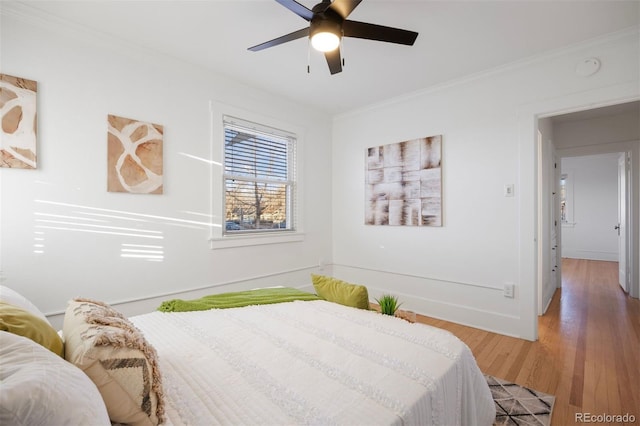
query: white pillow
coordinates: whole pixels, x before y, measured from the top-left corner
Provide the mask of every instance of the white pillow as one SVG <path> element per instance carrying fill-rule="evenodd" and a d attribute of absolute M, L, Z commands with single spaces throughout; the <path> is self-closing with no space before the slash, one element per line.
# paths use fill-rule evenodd
<path fill-rule="evenodd" d="M 111 425 L 105 405 L 97 388 L 88 376 L 78 368 L 57 355 L 27 338 L 0 330 L 0 380 L 1 384 L 0 399 L 0 424 L 20 426 L 55 425 Z"/>
<path fill-rule="evenodd" d="M 0 285 L 0 301 L 16 306 L 20 307 L 28 311 L 32 314 L 42 319 L 50 324 L 50 323 L 44 314 L 30 301 L 25 297 L 16 291 L 8 287 Z"/>

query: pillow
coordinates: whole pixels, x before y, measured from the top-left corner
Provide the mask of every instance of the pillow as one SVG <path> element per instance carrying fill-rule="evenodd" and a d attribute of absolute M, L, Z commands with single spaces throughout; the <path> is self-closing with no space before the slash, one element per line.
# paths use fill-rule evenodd
<path fill-rule="evenodd" d="M 319 296 L 328 301 L 338 303 L 347 306 L 368 310 L 370 306 L 369 303 L 368 292 L 366 286 L 352 284 L 330 277 L 312 274 L 312 280 L 314 288 Z"/>
<path fill-rule="evenodd" d="M 0 380 L 1 384 L 0 399 L 0 424 L 20 426 L 45 425 L 111 425 L 110 421 L 102 398 L 95 385 L 80 369 L 27 338 L 6 332 L 0 331 Z"/>
<path fill-rule="evenodd" d="M 47 322 L 49 322 L 45 315 L 29 300 L 25 297 L 16 291 L 8 287 L 0 285 L 0 300 L 9 304 L 20 307 L 28 311 L 34 315 L 42 319 Z"/>
<path fill-rule="evenodd" d="M 70 301 L 65 313 L 63 331 L 65 338 L 65 353 L 66 359 L 76 365 L 88 375 L 98 387 L 106 406 L 107 411 L 112 422 L 134 425 L 156 425 L 163 422 L 164 418 L 163 392 L 156 351 L 145 339 L 140 331 L 123 315 L 109 306 L 101 302 L 78 298 Z"/>
<path fill-rule="evenodd" d="M 0 302 L 0 330 L 8 332 L 28 338 L 39 344 L 62 357 L 64 356 L 64 344 L 62 340 L 50 323 L 32 314 L 28 311 L 20 307 L 9 304 L 4 302 Z"/>

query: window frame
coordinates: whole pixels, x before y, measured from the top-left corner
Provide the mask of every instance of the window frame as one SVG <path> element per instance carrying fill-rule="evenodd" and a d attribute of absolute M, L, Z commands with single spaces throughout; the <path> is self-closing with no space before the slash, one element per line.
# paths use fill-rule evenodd
<path fill-rule="evenodd" d="M 303 190 L 301 161 L 304 142 L 302 129 L 289 123 L 232 106 L 211 101 L 210 105 L 211 119 L 211 191 L 211 223 L 209 240 L 211 249 L 217 249 L 268 244 L 295 242 L 304 240 L 301 199 Z M 276 132 L 281 132 L 280 136 L 289 136 L 294 138 L 293 160 L 294 166 L 290 177 L 292 198 L 290 210 L 287 214 L 287 221 L 292 224 L 290 229 L 279 228 L 241 232 L 226 232 L 225 192 L 226 188 L 224 164 L 225 152 L 225 118 L 232 118 L 244 123 L 253 123 L 261 128 L 271 129 Z"/>
<path fill-rule="evenodd" d="M 295 200 L 296 135 L 287 132 L 244 120 L 236 117 L 225 115 L 224 120 L 225 140 L 224 144 L 223 181 L 223 200 L 225 215 L 225 225 L 223 229 L 223 236 L 265 233 L 295 232 Z M 231 230 L 227 229 L 228 217 L 228 206 L 231 202 L 229 194 L 229 181 L 233 181 L 256 186 L 254 190 L 257 199 L 258 185 L 269 186 L 282 186 L 284 190 L 284 218 L 280 217 L 280 224 L 284 220 L 286 227 Z M 260 141 L 282 147 L 284 161 L 276 165 L 284 166 L 284 176 L 278 176 L 277 172 L 259 174 L 257 171 L 260 161 L 255 159 L 255 154 L 266 153 L 260 146 Z M 229 147 L 227 143 L 227 131 L 234 131 L 249 135 L 247 149 L 241 148 L 237 151 L 232 149 L 228 152 Z M 247 152 L 254 152 L 253 174 L 241 172 L 247 163 Z M 253 214 L 253 218 L 256 223 L 264 219 Z M 238 152 L 237 163 L 234 157 L 234 152 Z M 229 157 L 233 158 L 231 164 L 227 164 Z M 231 166 L 235 170 L 230 170 Z"/>
<path fill-rule="evenodd" d="M 560 205 L 561 209 L 560 216 L 562 227 L 574 227 L 575 223 L 574 219 L 575 215 L 574 190 L 574 185 L 573 170 L 562 170 L 560 176 Z M 564 204 L 564 219 L 562 216 L 562 207 Z"/>

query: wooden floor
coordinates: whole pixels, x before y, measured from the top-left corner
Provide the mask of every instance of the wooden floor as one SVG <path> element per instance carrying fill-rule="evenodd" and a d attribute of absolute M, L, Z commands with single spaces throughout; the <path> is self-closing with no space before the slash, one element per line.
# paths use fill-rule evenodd
<path fill-rule="evenodd" d="M 539 341 L 532 342 L 488 332 L 418 315 L 417 321 L 450 330 L 468 345 L 474 354 L 481 370 L 485 373 L 557 396 L 552 417 L 552 425 L 565 425 L 578 424 L 575 413 L 589 413 L 593 415 L 623 415 L 627 413 L 635 416 L 635 423 L 598 423 L 603 424 L 640 424 L 640 300 L 627 297 L 618 284 L 618 263 L 614 262 L 562 259 L 562 289 L 556 292 L 546 314 L 539 319 Z"/>

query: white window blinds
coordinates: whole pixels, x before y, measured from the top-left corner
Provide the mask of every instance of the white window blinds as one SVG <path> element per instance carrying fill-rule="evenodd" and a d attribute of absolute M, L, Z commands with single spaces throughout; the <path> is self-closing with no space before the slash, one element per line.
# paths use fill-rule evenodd
<path fill-rule="evenodd" d="M 295 176 L 295 136 L 286 132 L 231 117 L 224 116 L 225 147 L 224 152 L 225 234 L 274 231 L 289 231 L 295 229 L 293 221 Z"/>

